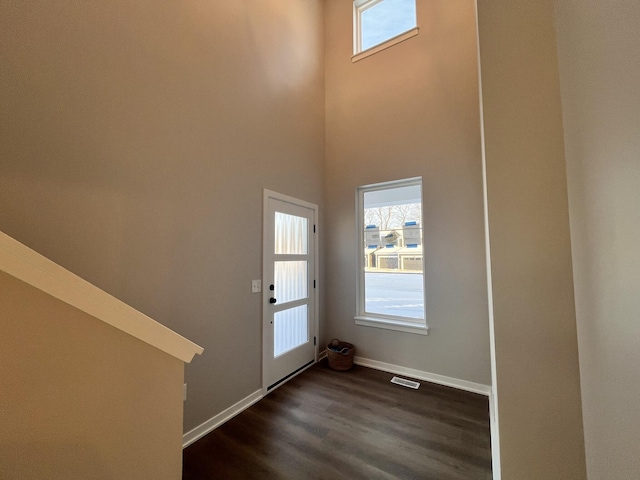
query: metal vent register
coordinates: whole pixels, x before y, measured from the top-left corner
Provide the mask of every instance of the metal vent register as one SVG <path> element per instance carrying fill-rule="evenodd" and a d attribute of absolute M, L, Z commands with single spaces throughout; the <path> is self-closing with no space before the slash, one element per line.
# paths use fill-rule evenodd
<path fill-rule="evenodd" d="M 406 387 L 414 389 L 418 389 L 421 383 L 394 376 L 391 381 L 391 383 L 397 384 Z"/>

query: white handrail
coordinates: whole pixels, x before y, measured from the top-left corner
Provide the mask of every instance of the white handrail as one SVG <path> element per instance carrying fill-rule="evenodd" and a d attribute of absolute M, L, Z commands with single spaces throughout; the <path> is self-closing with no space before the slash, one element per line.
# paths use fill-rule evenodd
<path fill-rule="evenodd" d="M 147 316 L 31 249 L 0 231 L 0 270 L 114 327 L 187 363 L 191 362 L 195 354 L 201 354 L 204 349 Z"/>

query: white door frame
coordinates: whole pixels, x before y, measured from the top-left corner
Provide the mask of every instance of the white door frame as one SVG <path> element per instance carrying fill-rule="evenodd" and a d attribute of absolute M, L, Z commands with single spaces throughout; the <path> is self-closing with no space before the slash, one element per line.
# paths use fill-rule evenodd
<path fill-rule="evenodd" d="M 313 211 L 313 241 L 314 277 L 313 284 L 310 289 L 309 297 L 313 296 L 313 324 L 311 330 L 314 337 L 314 363 L 318 362 L 319 348 L 319 287 L 318 276 L 319 264 L 318 218 L 318 206 L 314 204 L 266 189 L 264 189 L 263 200 L 263 234 L 262 257 L 263 261 L 262 276 L 262 337 L 262 389 L 264 395 L 274 390 L 291 378 L 305 370 L 308 366 L 297 371 L 282 381 L 276 386 L 269 390 L 267 383 L 266 367 L 269 360 L 266 346 L 270 339 L 269 332 L 269 318 L 268 311 L 271 294 L 268 287 L 270 279 L 266 279 L 265 275 L 269 268 L 268 264 L 269 260 L 266 254 L 269 242 L 268 238 L 269 214 L 269 198 L 307 208 Z"/>

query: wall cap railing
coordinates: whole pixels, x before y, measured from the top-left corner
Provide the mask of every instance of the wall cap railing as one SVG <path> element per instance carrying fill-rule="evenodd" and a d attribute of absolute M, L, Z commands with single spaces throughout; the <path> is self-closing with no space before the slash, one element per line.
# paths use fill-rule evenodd
<path fill-rule="evenodd" d="M 190 363 L 195 354 L 203 353 L 203 348 L 190 341 L 154 320 L 31 249 L 0 231 L 0 270 L 124 332 L 184 362 Z"/>

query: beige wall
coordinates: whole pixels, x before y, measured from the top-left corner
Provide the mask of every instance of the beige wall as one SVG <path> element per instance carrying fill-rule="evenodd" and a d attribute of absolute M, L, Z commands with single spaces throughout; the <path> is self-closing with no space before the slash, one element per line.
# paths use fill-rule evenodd
<path fill-rule="evenodd" d="M 250 280 L 261 278 L 262 191 L 266 188 L 322 205 L 324 137 L 322 37 L 322 2 L 298 0 L 81 2 L 66 0 L 53 2 L 1 2 L 0 15 L 0 229 L 35 250 L 204 347 L 206 353 L 186 367 L 189 397 L 185 405 L 185 431 L 193 428 L 261 387 L 261 295 L 250 294 Z"/>
<path fill-rule="evenodd" d="M 327 327 L 321 342 L 335 335 L 355 342 L 361 356 L 486 384 L 490 383 L 481 181 L 473 1 L 418 0 L 420 35 L 357 63 L 351 63 L 351 1 L 327 0 L 324 34 L 322 1 L 273 0 L 254 2 L 131 2 L 2 2 L 0 10 L 0 229 L 206 348 L 186 369 L 190 385 L 184 427 L 192 428 L 260 387 L 260 295 L 250 295 L 249 281 L 261 275 L 261 189 L 267 188 L 320 204 L 322 215 L 325 173 L 327 206 Z M 584 478 L 581 423 L 565 178 L 552 1 L 479 0 L 479 12 L 495 318 L 496 365 L 504 478 Z M 556 2 L 577 314 L 589 475 L 594 478 L 633 478 L 639 467 L 633 447 L 638 443 L 637 323 L 630 316 L 637 311 L 638 232 L 633 209 L 637 202 L 638 117 L 637 6 L 632 1 L 606 2 Z M 429 337 L 355 326 L 355 223 L 354 190 L 358 185 L 418 175 L 424 176 Z M 324 72 L 326 76 L 326 144 L 324 132 Z M 323 34 L 327 49 L 323 73 Z"/>
<path fill-rule="evenodd" d="M 640 59 L 640 3 L 633 1 L 564 0 L 556 3 L 556 8 L 564 126 L 567 161 L 576 306 L 588 477 L 592 480 L 616 479 L 627 480 L 640 478 L 640 325 L 638 314 L 640 310 Z"/>
<path fill-rule="evenodd" d="M 585 467 L 568 212 L 561 109 L 552 1 L 478 0 L 479 37 L 485 136 L 487 188 L 494 318 L 493 322 L 502 478 L 523 480 L 558 479 L 585 479 Z"/>
<path fill-rule="evenodd" d="M 112 480 L 128 478 L 155 480 L 181 478 L 182 403 L 183 363 L 176 359 L 4 273 L 0 273 L 0 312 L 2 341 L 0 351 L 0 425 L 0 478 L 25 480 L 48 479 L 97 479 Z"/>
<path fill-rule="evenodd" d="M 491 384 L 482 203 L 482 182 L 474 1 L 468 0 L 417 0 L 419 31 L 418 36 L 352 64 L 352 5 L 350 1 L 328 0 L 325 14 L 326 128 L 326 200 L 327 204 L 326 305 L 327 336 L 323 340 L 337 337 L 355 343 L 358 356 L 487 385 Z M 354 325 L 357 248 L 354 192 L 357 186 L 416 176 L 423 176 L 426 304 L 429 335 L 425 336 Z"/>

